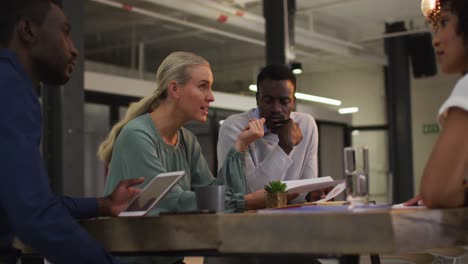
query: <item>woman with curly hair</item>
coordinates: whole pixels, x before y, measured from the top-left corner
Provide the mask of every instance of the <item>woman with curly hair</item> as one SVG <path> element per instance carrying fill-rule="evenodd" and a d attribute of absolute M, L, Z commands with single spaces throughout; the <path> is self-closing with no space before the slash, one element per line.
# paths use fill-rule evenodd
<path fill-rule="evenodd" d="M 433 44 L 437 58 L 443 72 L 449 74 L 461 74 L 461 77 L 452 91 L 448 99 L 444 102 L 439 111 L 438 120 L 443 130 L 437 140 L 423 173 L 420 191 L 420 196 L 410 200 L 407 204 L 417 201 L 419 197 L 425 205 L 432 208 L 459 207 L 467 205 L 467 189 L 466 180 L 468 176 L 468 57 L 468 4 L 466 0 L 432 0 L 432 8 L 425 14 L 428 20 L 432 25 L 434 33 Z"/>

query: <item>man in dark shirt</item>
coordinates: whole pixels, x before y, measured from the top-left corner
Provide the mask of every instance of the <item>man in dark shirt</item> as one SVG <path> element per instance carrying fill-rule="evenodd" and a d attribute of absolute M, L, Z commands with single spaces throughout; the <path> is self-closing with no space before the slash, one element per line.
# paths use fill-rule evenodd
<path fill-rule="evenodd" d="M 121 182 L 110 196 L 99 198 L 72 198 L 55 195 L 51 192 L 39 149 L 42 132 L 42 119 L 37 90 L 41 82 L 57 85 L 61 85 L 68 81 L 75 65 L 78 52 L 69 36 L 70 25 L 61 8 L 60 0 L 2 0 L 0 11 L 0 96 L 2 103 L 0 116 L 0 263 L 16 263 L 19 252 L 12 247 L 12 241 L 14 236 L 37 250 L 54 264 L 67 263 L 115 263 L 114 259 L 83 230 L 73 218 L 86 218 L 100 216 L 116 216 L 123 208 L 128 201 L 138 191 L 130 186 L 142 183 L 143 179 L 134 179 Z"/>

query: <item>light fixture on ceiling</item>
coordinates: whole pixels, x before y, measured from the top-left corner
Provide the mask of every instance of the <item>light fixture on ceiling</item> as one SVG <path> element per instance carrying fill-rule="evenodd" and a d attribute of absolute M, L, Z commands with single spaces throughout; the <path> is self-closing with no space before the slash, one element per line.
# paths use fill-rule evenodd
<path fill-rule="evenodd" d="M 436 6 L 436 0 L 422 0 L 421 3 L 421 10 L 424 16 L 427 18 Z"/>
<path fill-rule="evenodd" d="M 293 73 L 294 74 L 298 75 L 302 73 L 302 64 L 298 62 L 294 62 L 290 64 L 291 69 Z"/>
<path fill-rule="evenodd" d="M 249 90 L 255 92 L 257 92 L 257 85 L 253 84 L 252 84 L 250 85 L 249 86 Z"/>
<path fill-rule="evenodd" d="M 341 105 L 341 101 L 339 100 L 323 97 L 312 95 L 296 92 L 294 96 L 298 99 L 309 101 L 326 104 L 330 105 L 339 106 Z M 257 87 L 255 84 L 251 84 L 250 86 L 249 84 L 249 90 L 255 92 L 257 92 Z"/>
<path fill-rule="evenodd" d="M 350 114 L 355 113 L 359 111 L 359 108 L 357 107 L 351 107 L 347 108 L 342 108 L 338 109 L 338 113 L 341 114 Z"/>

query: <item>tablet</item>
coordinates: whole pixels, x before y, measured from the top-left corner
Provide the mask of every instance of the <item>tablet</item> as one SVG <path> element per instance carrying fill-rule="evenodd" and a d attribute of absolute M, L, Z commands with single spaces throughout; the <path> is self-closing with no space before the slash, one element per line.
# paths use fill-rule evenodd
<path fill-rule="evenodd" d="M 142 189 L 138 195 L 131 200 L 127 206 L 119 215 L 123 217 L 128 216 L 141 216 L 146 215 L 177 182 L 185 175 L 185 171 L 178 171 L 174 172 L 163 173 L 158 175 L 149 183 Z"/>

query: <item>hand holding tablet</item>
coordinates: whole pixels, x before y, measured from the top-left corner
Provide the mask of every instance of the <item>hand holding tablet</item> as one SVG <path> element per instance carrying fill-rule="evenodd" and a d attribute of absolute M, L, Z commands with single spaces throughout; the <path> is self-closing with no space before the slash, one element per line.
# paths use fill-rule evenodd
<path fill-rule="evenodd" d="M 129 216 L 143 216 L 147 214 L 164 196 L 186 173 L 183 171 L 172 172 L 164 173 L 157 175 L 146 187 L 141 190 L 141 192 L 132 199 L 127 206 L 127 207 L 118 215 L 122 217 Z"/>

